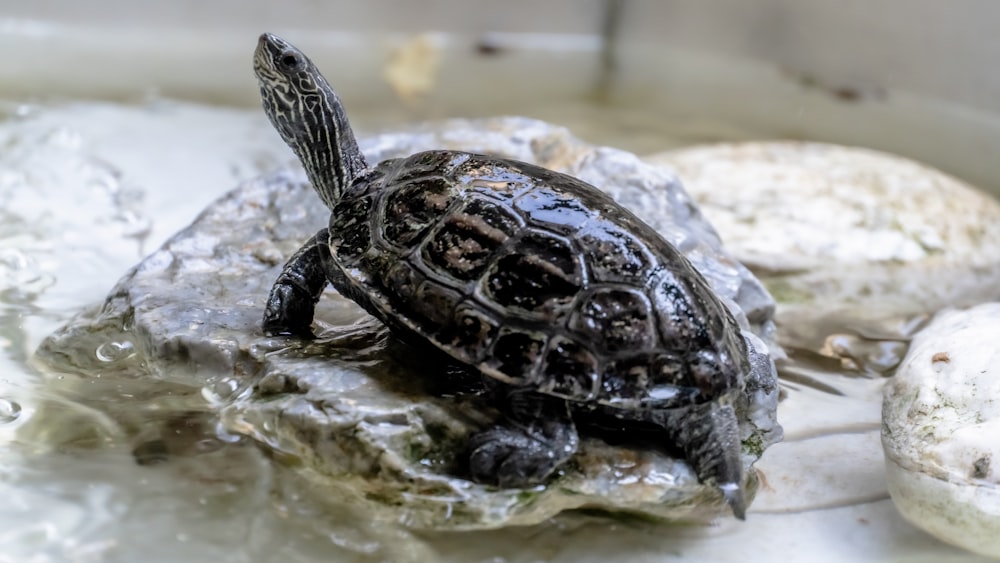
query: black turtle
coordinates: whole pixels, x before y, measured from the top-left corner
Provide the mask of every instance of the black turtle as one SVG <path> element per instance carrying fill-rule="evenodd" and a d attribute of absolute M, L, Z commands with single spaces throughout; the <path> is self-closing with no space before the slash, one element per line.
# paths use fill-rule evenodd
<path fill-rule="evenodd" d="M 744 518 L 745 506 L 738 426 L 733 403 L 742 391 L 748 366 L 746 346 L 734 319 L 689 261 L 659 234 L 604 193 L 579 179 L 523 162 L 472 153 L 438 150 L 368 165 L 355 140 L 341 101 L 311 61 L 300 51 L 275 35 L 263 34 L 255 51 L 254 64 L 266 115 L 300 159 L 314 188 L 332 212 L 330 222 L 289 259 L 268 296 L 262 329 L 268 334 L 309 336 L 315 305 L 328 282 L 414 346 L 434 348 L 496 382 L 504 421 L 470 438 L 468 466 L 474 480 L 504 487 L 532 486 L 541 482 L 575 453 L 579 442 L 572 415 L 585 409 L 663 429 L 664 440 L 682 451 L 701 481 L 719 489 L 737 517 Z"/>

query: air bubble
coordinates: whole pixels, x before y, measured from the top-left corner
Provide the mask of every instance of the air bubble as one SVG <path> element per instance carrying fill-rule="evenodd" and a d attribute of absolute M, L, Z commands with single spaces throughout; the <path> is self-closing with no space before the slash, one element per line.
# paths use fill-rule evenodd
<path fill-rule="evenodd" d="M 22 410 L 20 405 L 18 403 L 11 400 L 0 398 L 0 424 L 4 424 L 12 422 L 18 419 Z"/>
<path fill-rule="evenodd" d="M 129 341 L 112 341 L 100 345 L 95 352 L 97 359 L 103 362 L 113 362 L 128 358 L 135 354 L 134 345 Z"/>

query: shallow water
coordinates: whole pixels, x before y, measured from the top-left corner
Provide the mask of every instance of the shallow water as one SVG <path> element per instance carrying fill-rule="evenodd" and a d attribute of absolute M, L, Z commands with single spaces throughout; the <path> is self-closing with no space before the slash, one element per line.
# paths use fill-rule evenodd
<path fill-rule="evenodd" d="M 779 414 L 787 437 L 758 464 L 766 482 L 746 524 L 724 521 L 707 528 L 682 528 L 583 514 L 565 515 L 541 526 L 475 533 L 411 533 L 345 502 L 329 505 L 290 455 L 254 446 L 245 436 L 219 424 L 215 411 L 245 392 L 220 375 L 209 386 L 184 374 L 157 374 L 156 381 L 136 377 L 144 366 L 129 364 L 130 344 L 110 341 L 94 351 L 110 370 L 85 376 L 47 371 L 31 357 L 41 339 L 86 307 L 100 303 L 119 277 L 224 191 L 291 158 L 260 112 L 155 99 L 139 105 L 74 102 L 48 105 L 5 103 L 0 128 L 0 432 L 0 496 L 0 561 L 267 560 L 432 560 L 473 561 L 661 559 L 666 555 L 693 560 L 768 560 L 794 552 L 840 560 L 876 554 L 915 558 L 965 557 L 903 523 L 886 498 L 878 442 L 881 377 L 891 372 L 919 318 L 857 319 L 851 331 L 837 318 L 782 337 L 793 359 L 782 367 L 784 400 Z M 779 128 L 745 126 L 747 120 L 698 121 L 680 112 L 652 120 L 642 110 L 620 111 L 583 100 L 576 103 L 541 105 L 526 113 L 568 125 L 590 140 L 649 153 L 701 140 L 733 140 L 772 136 Z M 839 476 L 829 487 L 813 490 L 798 480 L 809 471 Z M 839 451 L 866 454 L 831 471 L 822 458 Z M 143 441 L 143 430 L 170 420 L 174 435 Z M 843 107 L 823 93 L 808 93 L 805 108 Z M 387 116 L 362 114 L 356 117 L 361 126 L 383 126 Z M 906 113 L 905 103 L 882 116 L 890 124 Z M 936 116 L 945 122 L 953 110 L 944 107 Z M 777 90 L 793 92 L 786 80 Z M 794 131 L 805 136 L 813 124 Z"/>

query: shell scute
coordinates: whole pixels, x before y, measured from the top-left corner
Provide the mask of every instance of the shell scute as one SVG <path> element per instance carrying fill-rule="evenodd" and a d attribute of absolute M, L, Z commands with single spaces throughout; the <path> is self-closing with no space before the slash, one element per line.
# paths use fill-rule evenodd
<path fill-rule="evenodd" d="M 499 257 L 483 278 L 484 292 L 492 301 L 504 308 L 515 309 L 543 318 L 555 319 L 568 309 L 584 285 L 584 270 L 578 254 L 567 240 L 539 230 L 525 230 L 515 244 L 508 245 L 508 252 Z"/>
<path fill-rule="evenodd" d="M 610 406 L 633 409 L 638 407 L 646 396 L 646 391 L 649 386 L 651 368 L 648 354 L 633 355 L 608 362 L 598 391 L 597 400 Z"/>
<path fill-rule="evenodd" d="M 578 341 L 562 337 L 553 337 L 546 352 L 543 370 L 547 380 L 541 385 L 540 390 L 549 394 L 579 401 L 587 401 L 596 397 L 601 380 L 600 375 L 600 362 L 596 356 Z"/>
<path fill-rule="evenodd" d="M 461 298 L 461 294 L 433 280 L 425 279 L 417 286 L 413 300 L 409 302 L 410 310 L 423 324 L 428 334 L 434 334 L 441 328 L 452 324 L 454 310 Z"/>
<path fill-rule="evenodd" d="M 335 248 L 336 257 L 346 265 L 353 265 L 372 247 L 372 238 L 370 217 L 372 206 L 372 197 L 368 196 L 344 201 L 337 206 L 331 217 L 331 230 L 338 233 L 338 242 Z"/>
<path fill-rule="evenodd" d="M 473 198 L 456 211 L 445 217 L 424 243 L 421 256 L 427 264 L 443 274 L 453 276 L 458 280 L 469 281 L 478 279 L 488 266 L 494 255 L 507 240 L 516 233 L 519 224 L 515 216 L 498 204 L 478 198 Z"/>
<path fill-rule="evenodd" d="M 706 348 L 712 345 L 711 334 L 703 316 L 697 312 L 693 302 L 697 297 L 693 296 L 685 280 L 680 278 L 667 270 L 654 284 L 651 293 L 653 306 L 658 318 L 658 326 L 663 340 L 668 343 L 673 342 L 682 343 L 686 349 Z"/>
<path fill-rule="evenodd" d="M 697 387 L 692 386 L 689 373 L 681 357 L 673 354 L 653 352 L 647 352 L 621 358 L 607 364 L 597 399 L 601 403 L 620 408 L 642 409 L 661 409 L 679 407 L 693 404 L 710 397 L 703 395 Z"/>
<path fill-rule="evenodd" d="M 643 293 L 627 286 L 602 286 L 585 294 L 571 315 L 569 322 L 569 328 L 588 341 L 599 343 L 602 350 L 612 354 L 630 350 L 635 351 L 649 348 L 654 345 L 657 333 L 648 297 Z"/>
<path fill-rule="evenodd" d="M 437 222 L 454 200 L 453 187 L 450 181 L 440 177 L 430 177 L 396 186 L 384 198 L 382 211 L 380 215 L 382 237 L 387 243 L 403 249 L 418 240 L 429 228 Z"/>
<path fill-rule="evenodd" d="M 472 192 L 489 197 L 507 204 L 537 186 L 538 179 L 522 172 L 518 166 L 514 166 L 511 162 L 487 157 L 471 159 L 455 168 L 453 176 L 456 182 L 466 187 Z"/>
<path fill-rule="evenodd" d="M 577 199 L 567 194 L 546 190 L 534 190 L 526 193 L 517 199 L 514 203 L 515 208 L 523 214 L 531 224 L 541 228 L 566 235 L 574 233 L 586 224 L 594 214 L 594 211 L 587 208 Z"/>
<path fill-rule="evenodd" d="M 609 221 L 593 221 L 589 227 L 578 236 L 578 242 L 585 260 L 589 266 L 594 281 L 601 282 L 634 284 L 643 282 L 647 277 L 653 274 L 653 266 L 656 262 L 646 245 L 642 243 L 632 234 Z"/>
<path fill-rule="evenodd" d="M 443 326 L 438 336 L 438 340 L 442 345 L 454 350 L 463 361 L 475 364 L 483 361 L 490 346 L 497 336 L 500 324 L 497 320 L 477 306 L 468 302 L 463 302 L 456 306 L 452 321 Z"/>
<path fill-rule="evenodd" d="M 546 334 L 535 331 L 521 330 L 506 326 L 500 328 L 498 335 L 485 362 L 485 366 L 489 368 L 498 378 L 508 383 L 516 385 L 522 385 L 535 381 L 537 377 L 548 338 Z"/>
<path fill-rule="evenodd" d="M 385 294 L 395 306 L 399 307 L 400 312 L 405 311 L 406 304 L 416 299 L 418 287 L 427 277 L 406 261 L 395 261 L 387 270 L 382 279 L 382 284 Z"/>
<path fill-rule="evenodd" d="M 384 172 L 387 183 L 398 185 L 412 181 L 417 181 L 430 176 L 448 176 L 468 160 L 471 155 L 465 153 L 446 151 L 426 151 L 416 153 L 407 157 L 387 160 L 379 164 L 377 169 Z"/>

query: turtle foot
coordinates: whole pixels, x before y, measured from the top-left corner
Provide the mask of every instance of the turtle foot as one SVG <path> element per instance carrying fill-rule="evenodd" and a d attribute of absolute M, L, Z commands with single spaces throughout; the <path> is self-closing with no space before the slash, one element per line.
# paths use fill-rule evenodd
<path fill-rule="evenodd" d="M 268 336 L 298 336 L 308 338 L 314 338 L 311 328 L 315 306 L 328 282 L 324 265 L 328 261 L 329 251 L 327 247 L 327 230 L 323 229 L 305 243 L 288 261 L 277 278 L 267 298 L 262 323 L 263 332 Z"/>
<path fill-rule="evenodd" d="M 314 306 L 310 296 L 304 295 L 292 285 L 276 284 L 270 293 L 262 322 L 262 330 L 266 336 L 296 336 L 312 340 L 315 337 L 311 329 Z"/>
<path fill-rule="evenodd" d="M 545 481 L 552 473 L 575 453 L 578 445 L 578 435 L 570 422 L 548 437 L 532 436 L 520 428 L 504 426 L 498 426 L 475 435 L 470 440 L 469 470 L 474 481 L 506 488 L 519 488 L 535 486 Z"/>

